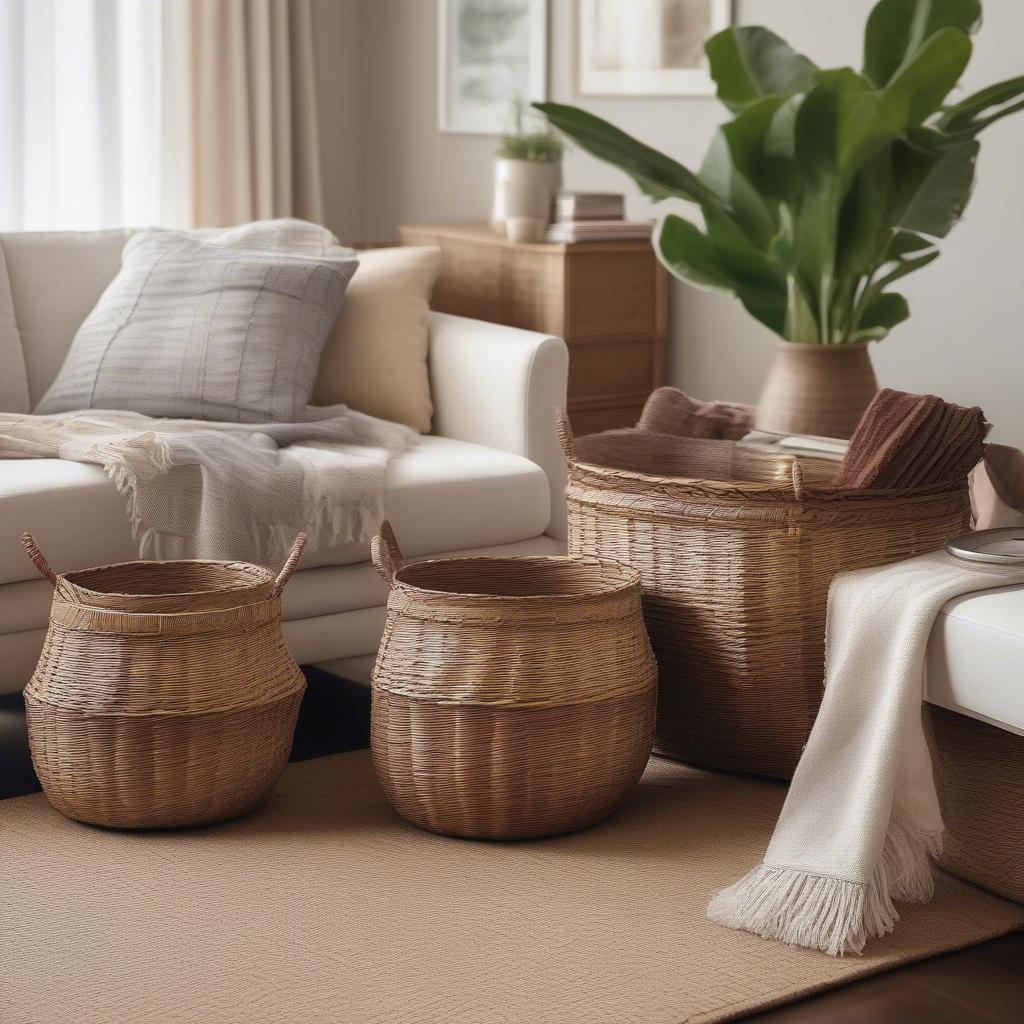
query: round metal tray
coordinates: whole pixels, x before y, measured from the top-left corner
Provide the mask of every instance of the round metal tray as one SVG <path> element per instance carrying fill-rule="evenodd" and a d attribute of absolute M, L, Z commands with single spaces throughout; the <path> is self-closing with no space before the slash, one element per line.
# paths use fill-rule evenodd
<path fill-rule="evenodd" d="M 1024 564 L 1024 528 L 1013 527 L 976 531 L 959 536 L 946 542 L 944 546 L 946 551 L 954 557 L 968 561 L 992 564 Z"/>

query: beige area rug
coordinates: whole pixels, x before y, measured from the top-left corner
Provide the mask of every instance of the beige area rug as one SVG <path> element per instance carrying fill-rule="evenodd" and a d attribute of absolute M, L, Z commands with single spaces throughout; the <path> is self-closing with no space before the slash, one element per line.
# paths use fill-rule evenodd
<path fill-rule="evenodd" d="M 726 1020 L 906 962 L 984 940 L 1024 925 L 1024 909 L 943 875 L 933 904 L 908 909 L 895 935 L 871 944 L 864 957 L 839 960 L 712 926 L 704 917 L 708 896 L 758 862 L 785 793 L 778 784 L 707 774 L 655 759 L 633 800 L 611 821 L 569 837 L 517 844 L 469 842 L 419 832 L 391 812 L 376 783 L 367 751 L 292 765 L 266 807 L 233 823 L 180 833 L 115 833 L 63 820 L 39 795 L 0 802 L 0 1020 L 7 1024 L 175 1022 L 251 1024 L 412 1022 L 673 1024 Z"/>

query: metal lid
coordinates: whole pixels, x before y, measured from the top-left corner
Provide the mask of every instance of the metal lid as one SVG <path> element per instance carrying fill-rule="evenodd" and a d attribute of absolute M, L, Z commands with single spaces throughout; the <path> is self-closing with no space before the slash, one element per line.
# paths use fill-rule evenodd
<path fill-rule="evenodd" d="M 968 533 L 947 541 L 944 546 L 947 552 L 957 558 L 968 561 L 1003 565 L 1024 564 L 1024 527 L 1012 527 L 983 530 Z"/>

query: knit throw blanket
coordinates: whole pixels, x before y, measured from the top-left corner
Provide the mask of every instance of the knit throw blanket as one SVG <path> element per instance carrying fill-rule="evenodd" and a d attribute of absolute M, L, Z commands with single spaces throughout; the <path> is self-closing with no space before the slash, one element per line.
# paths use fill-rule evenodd
<path fill-rule="evenodd" d="M 928 902 L 934 890 L 930 859 L 941 851 L 943 829 L 922 718 L 922 696 L 926 646 L 935 619 L 947 600 L 971 592 L 1024 582 L 1024 567 L 971 565 L 938 551 L 893 565 L 837 575 L 830 589 L 827 613 L 825 691 L 823 703 L 793 780 L 763 863 L 711 901 L 707 916 L 716 923 L 836 955 L 863 950 L 866 939 L 891 932 L 899 918 L 894 902 Z"/>
<path fill-rule="evenodd" d="M 56 458 L 102 466 L 126 500 L 127 513 L 142 558 L 230 558 L 266 564 L 281 560 L 299 531 L 308 533 L 310 549 L 367 545 L 383 517 L 384 472 L 390 457 L 415 445 L 418 435 L 411 429 L 337 406 L 307 409 L 301 423 L 246 424 L 152 418 L 132 412 L 94 410 L 42 416 L 0 413 L 0 458 Z"/>

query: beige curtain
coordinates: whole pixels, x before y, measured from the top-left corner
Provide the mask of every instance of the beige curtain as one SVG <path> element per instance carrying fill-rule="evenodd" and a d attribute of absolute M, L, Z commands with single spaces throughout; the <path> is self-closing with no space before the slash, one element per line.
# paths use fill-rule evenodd
<path fill-rule="evenodd" d="M 193 132 L 193 209 L 195 226 L 226 226 L 257 219 L 294 216 L 320 223 L 323 216 L 317 135 L 313 56 L 313 32 L 310 0 L 191 0 Z"/>

